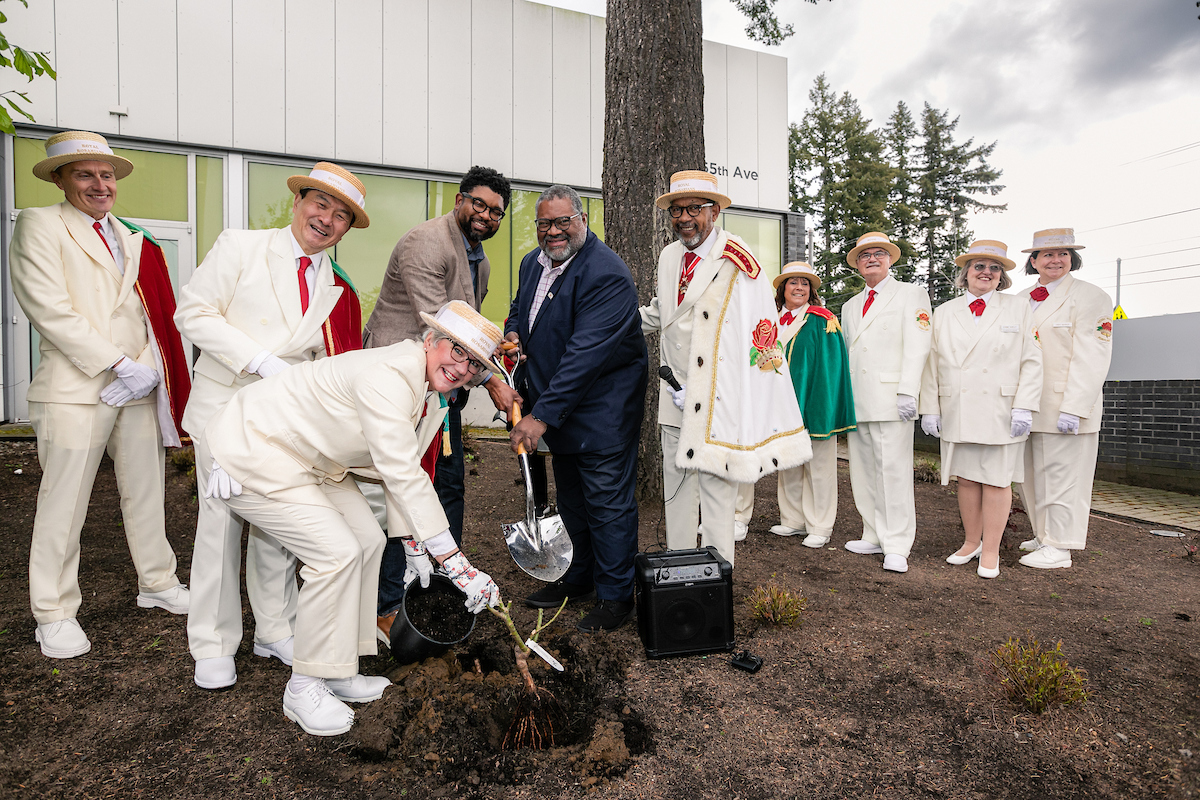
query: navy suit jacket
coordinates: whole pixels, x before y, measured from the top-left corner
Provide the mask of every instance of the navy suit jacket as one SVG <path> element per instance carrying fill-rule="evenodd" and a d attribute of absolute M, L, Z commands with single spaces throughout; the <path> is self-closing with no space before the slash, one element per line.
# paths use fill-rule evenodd
<path fill-rule="evenodd" d="M 647 380 L 647 349 L 641 328 L 637 292 L 629 269 L 619 256 L 590 231 L 582 248 L 552 285 L 531 330 L 527 320 L 542 269 L 537 248 L 525 256 L 520 264 L 518 292 L 512 303 L 504 331 L 518 333 L 526 359 L 517 382 L 526 411 L 549 426 L 543 438 L 554 454 L 597 453 L 615 450 L 637 439 L 642 421 Z"/>

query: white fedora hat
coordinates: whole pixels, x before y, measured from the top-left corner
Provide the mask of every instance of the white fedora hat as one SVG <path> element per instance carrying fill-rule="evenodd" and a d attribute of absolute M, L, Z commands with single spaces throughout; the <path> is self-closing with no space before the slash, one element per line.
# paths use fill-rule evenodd
<path fill-rule="evenodd" d="M 53 182 L 53 173 L 64 164 L 79 161 L 103 161 L 112 165 L 117 180 L 127 177 L 134 169 L 132 162 L 120 156 L 115 155 L 104 137 L 94 133 L 83 131 L 68 131 L 55 134 L 46 140 L 45 147 L 47 157 L 33 166 L 33 174 L 40 179 L 49 182 Z"/>
<path fill-rule="evenodd" d="M 472 357 L 489 366 L 493 364 L 493 352 L 500 343 L 503 335 L 499 327 L 480 314 L 468 304 L 459 300 L 452 300 L 441 307 L 435 316 L 421 311 L 419 316 L 427 325 L 448 337 L 468 351 Z M 499 370 L 492 365 L 492 370 Z"/>
<path fill-rule="evenodd" d="M 1075 237 L 1073 228 L 1053 228 L 1039 231 L 1034 234 L 1033 246 L 1021 252 L 1026 253 L 1031 253 L 1046 249 L 1067 249 L 1071 250 L 1086 249 L 1083 245 L 1075 244 Z"/>
<path fill-rule="evenodd" d="M 822 282 L 819 276 L 808 263 L 799 261 L 786 263 L 781 271 L 781 274 L 773 279 L 773 286 L 776 290 L 784 281 L 794 277 L 805 277 L 811 282 L 814 289 L 819 288 Z"/>
<path fill-rule="evenodd" d="M 348 206 L 354 215 L 353 228 L 366 228 L 369 224 L 369 218 L 365 210 L 365 188 L 361 181 L 348 171 L 330 162 L 318 162 L 308 175 L 293 175 L 287 181 L 287 186 L 295 195 L 304 189 L 316 189 L 336 197 Z"/>
<path fill-rule="evenodd" d="M 731 198 L 717 191 L 717 177 L 703 170 L 687 170 L 677 172 L 672 175 L 670 180 L 669 191 L 656 199 L 656 206 L 660 209 L 667 209 L 674 199 L 688 197 L 699 197 L 711 200 L 723 210 L 731 205 Z"/>
<path fill-rule="evenodd" d="M 972 242 L 967 252 L 955 258 L 955 264 L 963 269 L 970 261 L 978 259 L 991 259 L 1000 262 L 1006 271 L 1015 268 L 1015 262 L 1007 257 L 1007 245 L 997 240 L 977 240 Z"/>

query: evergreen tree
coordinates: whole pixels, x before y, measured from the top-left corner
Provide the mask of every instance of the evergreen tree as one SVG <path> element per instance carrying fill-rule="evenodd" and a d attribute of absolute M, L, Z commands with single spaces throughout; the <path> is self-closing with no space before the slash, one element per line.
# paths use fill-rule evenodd
<path fill-rule="evenodd" d="M 916 268 L 915 260 L 916 248 L 913 243 L 917 234 L 915 204 L 916 199 L 915 170 L 915 141 L 919 132 L 906 103 L 899 101 L 885 128 L 883 134 L 887 157 L 893 169 L 893 181 L 888 197 L 887 215 L 889 236 L 901 251 L 901 258 L 893 270 L 900 280 L 910 282 L 915 278 Z"/>

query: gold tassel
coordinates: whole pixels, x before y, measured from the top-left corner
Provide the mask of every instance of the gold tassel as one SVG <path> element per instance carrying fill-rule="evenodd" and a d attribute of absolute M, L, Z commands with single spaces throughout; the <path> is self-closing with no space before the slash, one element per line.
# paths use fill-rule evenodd
<path fill-rule="evenodd" d="M 452 449 L 450 440 L 447 431 L 443 430 L 442 433 L 442 455 L 448 457 L 452 454 Z"/>
<path fill-rule="evenodd" d="M 835 316 L 827 320 L 825 331 L 827 334 L 842 331 L 836 316 Z"/>

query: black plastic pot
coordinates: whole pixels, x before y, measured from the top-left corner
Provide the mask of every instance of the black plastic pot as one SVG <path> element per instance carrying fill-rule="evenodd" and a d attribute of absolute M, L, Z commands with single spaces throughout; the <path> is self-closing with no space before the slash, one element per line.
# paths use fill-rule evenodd
<path fill-rule="evenodd" d="M 413 663 L 443 654 L 452 646 L 464 641 L 473 631 L 476 617 L 464 606 L 465 594 L 446 577 L 434 574 L 428 588 L 422 588 L 419 581 L 415 580 L 407 586 L 401 609 L 394 620 L 390 633 L 390 650 L 395 661 L 401 664 Z M 445 607 L 444 613 L 454 616 L 448 628 L 452 630 L 467 630 L 464 634 L 451 641 L 442 641 L 436 636 L 419 630 L 410 619 L 408 609 L 410 600 L 430 594 L 435 594 Z"/>

